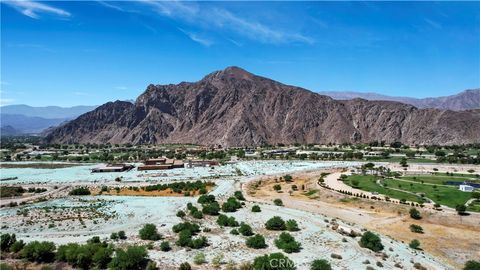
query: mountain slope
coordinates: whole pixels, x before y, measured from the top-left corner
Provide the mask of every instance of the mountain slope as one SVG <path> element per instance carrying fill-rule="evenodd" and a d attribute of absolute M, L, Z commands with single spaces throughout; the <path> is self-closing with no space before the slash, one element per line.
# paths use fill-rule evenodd
<path fill-rule="evenodd" d="M 213 72 L 196 83 L 181 83 L 177 85 L 149 85 L 144 93 L 137 98 L 135 104 L 119 101 L 107 103 L 50 132 L 46 138 L 46 142 L 67 143 L 146 143 L 177 143 L 220 144 L 226 146 L 256 145 L 282 143 L 321 143 L 368 142 L 376 140 L 401 141 L 405 143 L 456 144 L 480 141 L 480 111 L 453 112 L 431 109 L 421 110 L 412 106 L 395 102 L 379 101 L 368 101 L 359 99 L 340 101 L 297 87 L 285 85 L 272 80 L 254 75 L 236 67 L 230 67 L 222 71 Z"/>
<path fill-rule="evenodd" d="M 368 100 L 378 100 L 395 101 L 412 105 L 418 108 L 433 108 L 454 110 L 461 111 L 459 110 L 480 109 L 480 89 L 470 89 L 461 92 L 455 95 L 440 97 L 418 99 L 409 97 L 399 97 L 383 95 L 375 93 L 348 92 L 323 91 L 318 94 L 326 95 L 338 100 L 348 100 L 356 98 L 360 98 Z"/>
<path fill-rule="evenodd" d="M 67 118 L 62 118 L 48 119 L 40 117 L 35 117 L 27 116 L 16 114 L 6 114 L 2 113 L 0 116 L 0 122 L 2 127 L 6 126 L 10 126 L 10 127 L 15 129 L 19 133 L 23 134 L 30 133 L 38 133 L 47 128 L 52 126 L 56 126 L 68 120 Z"/>

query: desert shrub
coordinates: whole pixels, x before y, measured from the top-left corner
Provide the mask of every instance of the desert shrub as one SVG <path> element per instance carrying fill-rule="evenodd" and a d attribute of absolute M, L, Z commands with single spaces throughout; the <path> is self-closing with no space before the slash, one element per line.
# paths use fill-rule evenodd
<path fill-rule="evenodd" d="M 176 216 L 180 218 L 182 218 L 186 216 L 185 212 L 181 210 L 179 210 L 178 212 L 177 210 Z"/>
<path fill-rule="evenodd" d="M 22 250 L 25 245 L 24 241 L 23 240 L 19 240 L 17 241 L 16 241 L 11 245 L 9 249 L 10 251 L 11 252 L 16 253 Z"/>
<path fill-rule="evenodd" d="M 238 268 L 238 270 L 254 270 L 253 265 L 251 262 L 243 262 Z"/>
<path fill-rule="evenodd" d="M 200 232 L 200 227 L 196 224 L 188 222 L 183 222 L 185 223 L 180 223 L 173 226 L 172 228 L 173 232 L 178 233 L 185 230 L 189 231 L 191 235 L 194 235 Z"/>
<path fill-rule="evenodd" d="M 254 260 L 253 267 L 254 269 L 271 270 L 295 270 L 296 268 L 294 262 L 292 261 L 287 257 L 281 253 L 272 253 L 272 254 L 260 256 L 255 258 Z M 282 264 L 278 264 L 272 265 L 274 264 L 270 263 L 274 261 L 278 262 L 282 262 Z"/>
<path fill-rule="evenodd" d="M 220 210 L 220 206 L 219 206 L 218 202 L 210 202 L 212 203 L 208 203 L 204 204 L 202 210 L 203 214 L 216 216 L 217 215 L 218 215 Z"/>
<path fill-rule="evenodd" d="M 468 260 L 464 266 L 463 270 L 479 270 L 480 268 L 480 261 L 469 260 L 469 262 Z"/>
<path fill-rule="evenodd" d="M 217 219 L 217 224 L 221 225 L 219 226 L 235 227 L 239 226 L 238 222 L 236 221 L 234 217 L 229 217 L 225 215 L 221 214 L 220 214 Z"/>
<path fill-rule="evenodd" d="M 274 199 L 273 202 L 276 206 L 283 206 L 283 201 L 281 199 L 277 198 L 278 199 Z"/>
<path fill-rule="evenodd" d="M 258 249 L 266 248 L 267 246 L 265 242 L 265 238 L 261 235 L 259 234 L 257 234 L 253 236 L 248 238 L 246 241 L 247 248 L 248 247 Z"/>
<path fill-rule="evenodd" d="M 283 179 L 287 182 L 291 182 L 293 179 L 294 178 L 290 175 L 287 175 L 283 176 Z"/>
<path fill-rule="evenodd" d="M 285 253 L 299 252 L 301 248 L 301 244 L 295 240 L 293 236 L 286 232 L 282 232 L 279 237 L 279 238 L 274 241 L 274 242 L 277 247 L 277 248 L 282 249 Z"/>
<path fill-rule="evenodd" d="M 46 262 L 50 262 L 54 260 L 55 254 L 55 250 L 56 248 L 54 243 L 45 241 L 41 242 L 37 241 L 33 241 L 25 245 L 21 251 L 21 257 L 33 262 L 39 262 L 37 263 Z"/>
<path fill-rule="evenodd" d="M 77 187 L 79 188 L 75 188 L 69 192 L 69 195 L 91 195 L 91 194 L 90 190 L 86 187 Z"/>
<path fill-rule="evenodd" d="M 467 209 L 465 205 L 457 205 L 455 208 L 456 212 L 457 210 L 458 215 L 465 215 L 466 213 L 466 209 Z"/>
<path fill-rule="evenodd" d="M 276 183 L 273 187 L 274 190 L 276 191 L 280 191 L 281 189 L 281 185 L 277 184 Z"/>
<path fill-rule="evenodd" d="M 161 239 L 161 235 L 159 234 L 155 225 L 153 224 L 145 224 L 142 229 L 140 229 L 139 233 L 139 237 L 143 240 L 152 240 L 154 241 L 159 240 Z"/>
<path fill-rule="evenodd" d="M 190 247 L 195 249 L 199 249 L 208 246 L 208 242 L 206 237 L 204 236 L 200 236 L 202 237 L 198 237 L 192 240 L 191 245 Z"/>
<path fill-rule="evenodd" d="M 411 208 L 409 211 L 410 217 L 414 219 L 418 220 L 422 218 L 420 212 L 415 208 Z"/>
<path fill-rule="evenodd" d="M 168 241 L 164 241 L 160 244 L 160 247 L 161 251 L 162 251 L 166 252 L 171 250 L 171 247 L 169 242 Z"/>
<path fill-rule="evenodd" d="M 202 195 L 198 198 L 197 202 L 200 204 L 212 203 L 216 201 L 214 195 Z"/>
<path fill-rule="evenodd" d="M 314 260 L 311 265 L 310 270 L 331 270 L 332 268 L 330 264 L 327 260 L 322 259 L 320 260 Z"/>
<path fill-rule="evenodd" d="M 1 234 L 0 239 L 0 250 L 3 251 L 8 251 L 11 246 L 16 242 L 16 235 L 14 234 L 10 234 L 6 233 L 8 234 Z"/>
<path fill-rule="evenodd" d="M 214 268 L 219 268 L 222 263 L 224 258 L 223 254 L 219 254 L 217 255 L 213 258 L 211 263 Z"/>
<path fill-rule="evenodd" d="M 234 193 L 234 197 L 239 200 L 244 201 L 245 201 L 245 199 L 241 191 L 235 191 Z"/>
<path fill-rule="evenodd" d="M 204 253 L 202 252 L 197 253 L 194 257 L 193 260 L 193 261 L 196 265 L 200 265 L 206 263 L 206 258 Z"/>
<path fill-rule="evenodd" d="M 242 207 L 240 202 L 234 197 L 230 197 L 226 202 L 222 204 L 222 211 L 225 212 L 234 212 Z"/>
<path fill-rule="evenodd" d="M 232 229 L 230 232 L 230 234 L 235 235 L 239 235 L 239 233 L 237 229 Z"/>
<path fill-rule="evenodd" d="M 119 239 L 123 240 L 127 239 L 127 237 L 125 231 L 122 230 L 118 232 L 118 235 Z"/>
<path fill-rule="evenodd" d="M 187 262 L 185 262 L 181 264 L 179 268 L 179 270 L 190 270 L 192 269 L 189 263 Z"/>
<path fill-rule="evenodd" d="M 4 263 L 0 263 L 0 270 L 13 270 L 13 267 L 8 265 Z"/>
<path fill-rule="evenodd" d="M 271 230 L 284 230 L 286 229 L 286 225 L 284 221 L 281 217 L 277 216 L 274 216 L 266 222 L 265 227 L 266 225 L 266 229 Z"/>
<path fill-rule="evenodd" d="M 176 245 L 183 247 L 191 246 L 192 244 L 192 233 L 188 230 L 184 230 L 180 231 L 178 240 L 176 241 Z"/>
<path fill-rule="evenodd" d="M 202 219 L 203 217 L 203 213 L 199 211 L 197 211 L 193 213 L 192 216 L 197 219 Z"/>
<path fill-rule="evenodd" d="M 138 246 L 129 246 L 126 250 L 118 249 L 116 250 L 115 255 L 112 260 L 108 265 L 110 269 L 121 270 L 131 270 L 136 269 L 140 270 L 145 268 L 148 262 L 148 255 L 147 251 L 144 247 Z"/>
<path fill-rule="evenodd" d="M 369 231 L 366 231 L 362 236 L 360 240 L 360 246 L 371 250 L 377 252 L 381 250 L 383 250 L 384 246 L 382 245 L 381 240 L 379 236 Z"/>
<path fill-rule="evenodd" d="M 409 243 L 409 247 L 415 249 L 419 249 L 420 245 L 420 241 L 416 239 L 414 239 Z"/>
<path fill-rule="evenodd" d="M 111 261 L 111 257 L 113 250 L 104 243 L 91 241 L 84 245 L 81 245 L 74 243 L 59 246 L 57 250 L 56 256 L 56 260 L 60 262 L 66 262 L 76 268 L 83 269 L 90 269 L 95 266 L 95 267 L 103 269 L 107 267 L 108 263 Z"/>
<path fill-rule="evenodd" d="M 147 265 L 145 269 L 146 270 L 157 270 L 159 269 L 156 264 L 156 263 L 152 261 L 148 261 Z"/>
<path fill-rule="evenodd" d="M 298 225 L 296 221 L 297 220 L 289 219 L 291 220 L 287 220 L 285 224 L 286 226 L 286 230 L 291 231 L 299 231 L 300 229 L 299 230 Z"/>
<path fill-rule="evenodd" d="M 110 240 L 111 239 L 115 241 L 119 239 L 118 234 L 119 233 L 113 232 L 112 232 L 110 236 Z"/>
<path fill-rule="evenodd" d="M 247 224 L 242 222 L 240 225 L 240 228 L 237 230 L 244 236 L 249 236 L 253 235 L 253 231 L 251 227 Z"/>
<path fill-rule="evenodd" d="M 409 227 L 412 232 L 417 233 L 423 233 L 423 228 L 420 226 L 415 224 L 411 224 Z"/>
<path fill-rule="evenodd" d="M 261 212 L 261 210 L 259 206 L 257 205 L 253 205 L 252 208 L 252 210 L 250 211 L 255 212 Z"/>

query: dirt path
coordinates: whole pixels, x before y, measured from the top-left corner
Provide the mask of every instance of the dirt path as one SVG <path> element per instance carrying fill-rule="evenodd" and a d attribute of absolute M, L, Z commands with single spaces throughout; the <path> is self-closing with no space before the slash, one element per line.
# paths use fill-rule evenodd
<path fill-rule="evenodd" d="M 62 186 L 62 187 L 38 194 L 26 197 L 11 198 L 5 199 L 1 199 L 0 202 L 1 207 L 3 207 L 7 206 L 11 203 L 15 203 L 19 204 L 24 203 L 51 196 L 58 194 L 68 189 L 70 187 L 66 186 Z"/>

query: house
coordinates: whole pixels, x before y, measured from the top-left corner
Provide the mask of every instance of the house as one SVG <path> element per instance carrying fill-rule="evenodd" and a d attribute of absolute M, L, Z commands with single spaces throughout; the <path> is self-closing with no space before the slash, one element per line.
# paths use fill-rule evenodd
<path fill-rule="evenodd" d="M 217 161 L 213 160 L 189 160 L 183 164 L 185 168 L 204 167 L 209 167 L 219 165 L 219 164 Z"/>
<path fill-rule="evenodd" d="M 474 188 L 475 187 L 465 184 L 461 184 L 463 185 L 459 185 L 459 190 L 463 191 L 464 192 L 473 192 Z"/>
<path fill-rule="evenodd" d="M 144 164 L 138 167 L 138 171 L 145 170 L 163 170 L 177 168 L 183 168 L 184 164 L 182 160 L 178 160 L 165 158 L 156 158 L 152 159 L 147 159 L 144 163 Z"/>
<path fill-rule="evenodd" d="M 106 165 L 102 165 L 91 170 L 93 171 L 90 172 L 94 173 L 98 173 L 117 172 L 121 172 L 128 171 L 134 168 L 134 166 L 129 164 L 108 164 Z"/>

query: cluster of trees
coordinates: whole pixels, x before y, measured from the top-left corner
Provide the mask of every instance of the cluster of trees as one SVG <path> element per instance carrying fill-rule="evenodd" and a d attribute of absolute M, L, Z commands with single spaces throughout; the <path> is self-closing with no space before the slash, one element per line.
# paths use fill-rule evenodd
<path fill-rule="evenodd" d="M 176 182 L 165 184 L 150 185 L 143 188 L 146 192 L 151 191 L 171 189 L 175 192 L 177 193 L 181 193 L 185 191 L 197 191 L 199 190 L 201 194 L 203 194 L 207 193 L 207 186 L 212 186 L 215 184 L 212 182 L 205 182 L 198 180 L 199 181 L 191 182 L 190 181 L 184 182 Z"/>
<path fill-rule="evenodd" d="M 266 229 L 270 230 L 285 231 L 283 230 L 293 231 L 291 232 L 300 230 L 296 221 L 292 219 L 288 220 L 285 222 L 282 218 L 278 216 L 273 217 L 267 221 L 265 225 Z"/>
<path fill-rule="evenodd" d="M 69 193 L 69 195 L 89 195 L 91 194 L 90 190 L 86 187 L 80 187 L 72 189 Z"/>
<path fill-rule="evenodd" d="M 217 219 L 217 224 L 221 226 L 228 227 L 238 227 L 239 225 L 240 224 L 236 221 L 234 217 L 230 216 L 231 217 L 225 216 L 227 215 L 220 214 Z"/>
<path fill-rule="evenodd" d="M 115 248 L 114 244 L 109 244 L 104 241 L 102 242 L 98 236 L 89 239 L 86 244 L 71 243 L 63 245 L 57 247 L 53 242 L 43 241 L 33 241 L 26 244 L 22 241 L 17 241 L 15 234 L 1 234 L 1 249 L 2 253 L 9 253 L 24 259 L 30 262 L 41 263 L 47 263 L 60 262 L 67 263 L 77 269 L 107 269 L 105 268 L 122 270 L 137 269 L 157 269 L 154 263 L 149 261 L 147 252 L 144 247 L 136 246 L 130 246 L 125 249 Z"/>
<path fill-rule="evenodd" d="M 294 237 L 290 234 L 286 232 L 282 232 L 279 236 L 274 242 L 277 247 L 277 248 L 282 249 L 285 253 L 299 252 L 301 248 L 301 244 L 299 242 L 295 241 Z"/>
<path fill-rule="evenodd" d="M 359 243 L 361 247 L 367 248 L 375 252 L 377 252 L 383 250 L 384 247 L 379 236 L 369 231 L 366 231 L 362 236 Z"/>
<path fill-rule="evenodd" d="M 178 234 L 178 239 L 175 244 L 182 247 L 189 247 L 195 249 L 199 249 L 208 246 L 208 242 L 206 236 L 200 236 L 196 238 L 192 238 L 200 232 L 200 227 L 196 224 L 188 222 L 183 222 L 185 223 L 180 223 L 173 226 L 172 231 Z"/>
<path fill-rule="evenodd" d="M 161 239 L 162 238 L 161 236 L 158 232 L 156 226 L 153 224 L 145 224 L 139 231 L 139 237 L 143 240 L 149 240 L 156 241 Z"/>
<path fill-rule="evenodd" d="M 227 201 L 222 204 L 222 208 L 221 206 L 223 212 L 234 212 L 241 208 L 242 208 L 242 204 L 234 197 L 231 197 L 227 199 Z"/>
<path fill-rule="evenodd" d="M 122 240 L 128 239 L 127 238 L 125 231 L 122 230 L 118 232 L 112 232 L 110 236 L 110 239 L 115 240 L 115 241 L 119 239 Z"/>
<path fill-rule="evenodd" d="M 0 189 L 0 197 L 3 198 L 19 196 L 23 196 L 21 195 L 27 191 L 23 188 L 24 187 L 19 186 L 1 186 Z"/>

